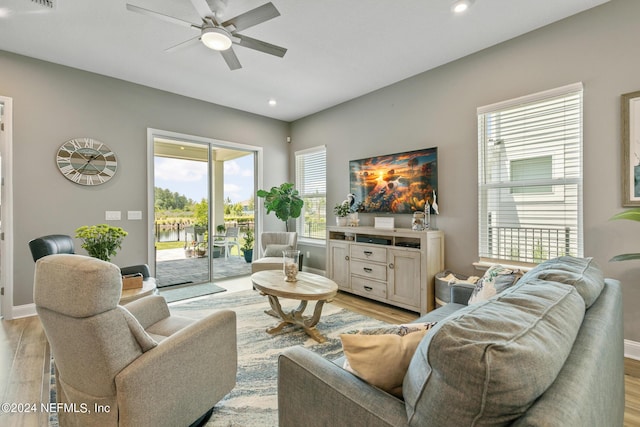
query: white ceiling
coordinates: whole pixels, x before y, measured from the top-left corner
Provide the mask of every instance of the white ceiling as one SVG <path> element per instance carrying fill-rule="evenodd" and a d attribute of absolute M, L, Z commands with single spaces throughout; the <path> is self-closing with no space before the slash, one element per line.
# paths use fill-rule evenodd
<path fill-rule="evenodd" d="M 241 47 L 234 48 L 243 68 L 231 72 L 220 55 L 199 43 L 168 53 L 165 49 L 197 35 L 197 31 L 126 10 L 126 2 L 199 24 L 200 19 L 190 0 L 56 0 L 54 9 L 46 9 L 38 4 L 41 0 L 0 0 L 0 49 L 117 78 L 222 105 L 286 121 L 292 121 L 370 92 L 606 2 L 601 0 L 477 0 L 465 14 L 455 16 L 451 11 L 452 0 L 271 0 L 282 15 L 240 33 L 289 49 L 283 59 Z M 267 0 L 226 0 L 227 4 L 222 19 L 228 19 L 267 2 Z M 277 99 L 277 106 L 268 106 L 268 99 Z"/>

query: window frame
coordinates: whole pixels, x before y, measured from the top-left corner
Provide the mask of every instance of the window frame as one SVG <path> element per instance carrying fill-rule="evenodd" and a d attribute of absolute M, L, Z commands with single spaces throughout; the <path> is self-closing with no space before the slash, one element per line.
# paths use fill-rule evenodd
<path fill-rule="evenodd" d="M 324 212 L 320 211 L 318 219 L 320 220 L 324 219 L 324 223 L 326 228 L 326 190 L 327 186 L 326 173 L 326 144 L 305 149 L 294 152 L 295 166 L 295 184 L 301 198 L 303 199 L 311 197 L 321 199 L 318 206 L 322 211 L 322 204 L 324 207 Z M 324 171 L 322 173 L 322 178 L 324 181 L 324 185 L 316 185 L 320 188 L 324 187 L 321 192 L 309 193 L 306 192 L 306 183 L 305 176 L 301 176 L 302 163 L 305 159 L 319 154 L 323 154 Z M 307 227 L 307 222 L 305 216 L 308 204 L 305 200 L 301 215 L 296 220 L 296 229 L 298 232 L 298 242 L 311 245 L 326 246 L 326 230 L 316 237 L 304 234 Z M 315 173 L 311 178 L 318 179 Z"/>
<path fill-rule="evenodd" d="M 583 256 L 583 146 L 583 86 L 581 82 L 477 108 L 478 130 L 478 254 L 482 263 L 502 263 L 516 265 L 534 265 L 546 259 L 566 253 L 576 256 Z M 550 155 L 552 167 L 551 177 L 525 180 L 513 180 L 511 165 L 513 161 L 533 159 Z M 563 140 L 537 134 L 539 125 L 544 119 L 553 124 L 544 124 L 553 129 L 571 129 Z M 539 209 L 545 206 L 568 210 L 565 218 L 556 218 Z M 516 187 L 529 188 L 536 186 L 552 190 L 548 192 L 512 191 Z M 535 120 L 524 114 L 518 119 L 509 118 L 509 113 L 518 112 L 520 108 L 527 114 L 535 110 Z M 500 240 L 503 231 L 509 235 L 502 248 L 495 249 L 496 241 Z M 503 191 L 512 197 L 511 206 L 503 206 Z M 546 241 L 536 237 L 536 231 L 549 233 Z M 547 224 L 547 228 L 533 227 L 529 224 Z M 532 230 L 531 237 L 521 238 L 523 229 L 525 234 Z M 527 149 L 519 148 L 517 144 L 527 144 Z M 500 129 L 504 125 L 512 135 Z M 494 148 L 501 144 L 505 147 L 500 150 Z M 501 113 L 505 116 L 505 123 L 501 122 Z M 494 159 L 499 151 L 502 157 Z M 519 236 L 514 242 L 514 232 Z M 517 140 L 512 133 L 519 134 Z M 541 248 L 536 255 L 537 245 Z M 497 213 L 497 221 L 492 217 Z"/>

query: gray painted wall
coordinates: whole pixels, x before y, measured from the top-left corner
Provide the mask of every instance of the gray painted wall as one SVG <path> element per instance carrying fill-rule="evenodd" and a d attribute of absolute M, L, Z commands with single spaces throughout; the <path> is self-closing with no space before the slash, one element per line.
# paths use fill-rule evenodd
<path fill-rule="evenodd" d="M 640 2 L 636 0 L 615 0 L 604 5 L 367 95 L 292 123 L 292 150 L 298 150 L 322 144 L 327 144 L 328 207 L 343 200 L 349 189 L 347 160 L 434 146 L 439 147 L 439 205 L 441 212 L 435 223 L 446 234 L 446 267 L 460 273 L 477 274 L 471 264 L 477 260 L 478 235 L 477 190 L 477 107 L 581 81 L 584 85 L 584 221 L 585 255 L 595 257 L 608 276 L 624 281 L 625 338 L 640 342 L 640 311 L 640 262 L 608 263 L 610 257 L 619 253 L 640 251 L 640 224 L 626 221 L 608 222 L 611 216 L 621 210 L 621 145 L 620 94 L 640 90 L 640 57 L 638 43 L 640 36 Z M 409 215 L 396 217 L 396 222 L 409 227 Z M 361 224 L 374 221 L 361 215 Z M 329 213 L 328 223 L 334 221 Z"/>
<path fill-rule="evenodd" d="M 129 231 L 122 250 L 112 261 L 119 265 L 130 265 L 147 261 L 147 231 L 150 227 L 146 220 L 147 194 L 147 158 L 146 131 L 151 128 L 264 147 L 264 164 L 269 166 L 264 175 L 264 185 L 269 188 L 286 180 L 289 124 L 283 122 L 195 100 L 123 81 L 0 51 L 0 95 L 13 98 L 14 198 L 14 306 L 31 303 L 34 266 L 27 244 L 32 238 L 51 233 L 73 234 L 78 226 L 105 223 L 105 210 L 120 210 L 125 218 L 128 210 L 143 210 L 144 221 L 117 221 L 111 222 Z M 96 187 L 84 187 L 68 181 L 56 168 L 55 157 L 58 147 L 68 139 L 85 136 L 95 138 L 110 146 L 118 155 L 119 169 L 115 177 L 107 183 Z M 266 218 L 265 226 L 273 229 L 281 227 L 281 222 Z M 78 252 L 83 252 L 78 241 L 76 241 Z"/>

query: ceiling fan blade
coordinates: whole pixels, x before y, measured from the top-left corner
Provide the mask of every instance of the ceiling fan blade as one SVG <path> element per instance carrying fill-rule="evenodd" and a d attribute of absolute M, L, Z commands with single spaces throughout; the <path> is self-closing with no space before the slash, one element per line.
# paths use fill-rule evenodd
<path fill-rule="evenodd" d="M 200 40 L 200 36 L 195 36 L 197 37 L 192 38 L 165 49 L 164 51 L 167 52 L 173 52 L 189 46 Z"/>
<path fill-rule="evenodd" d="M 232 31 L 241 31 L 248 28 L 269 20 L 281 15 L 273 4 L 270 2 L 265 4 L 228 20 L 222 23 L 222 27 L 226 27 L 232 25 L 235 27 Z"/>
<path fill-rule="evenodd" d="M 200 27 L 189 22 L 170 16 L 157 12 L 143 8 L 130 4 L 126 4 L 126 8 L 130 11 L 157 18 L 167 22 L 173 23 L 185 27 L 191 28 L 195 28 L 199 29 Z"/>
<path fill-rule="evenodd" d="M 230 48 L 224 51 L 220 51 L 221 54 L 228 66 L 231 70 L 234 70 L 242 68 L 242 67 L 235 53 L 232 48 Z"/>
<path fill-rule="evenodd" d="M 236 33 L 234 36 L 240 40 L 235 44 L 248 48 L 262 52 L 279 57 L 283 57 L 288 49 L 275 45 L 269 43 Z"/>
<path fill-rule="evenodd" d="M 206 1 L 207 0 L 191 0 L 191 2 L 194 7 L 202 19 L 203 18 L 210 17 L 214 17 L 214 13 L 211 9 Z"/>

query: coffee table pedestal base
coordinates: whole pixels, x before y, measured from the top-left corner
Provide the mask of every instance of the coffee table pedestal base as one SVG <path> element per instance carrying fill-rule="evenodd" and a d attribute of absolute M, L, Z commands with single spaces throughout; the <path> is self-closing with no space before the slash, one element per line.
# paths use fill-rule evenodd
<path fill-rule="evenodd" d="M 323 343 L 327 340 L 323 335 L 319 333 L 315 327 L 319 322 L 324 304 L 328 300 L 317 300 L 315 306 L 314 311 L 312 316 L 306 316 L 303 314 L 307 306 L 308 301 L 302 300 L 298 307 L 286 312 L 283 309 L 277 296 L 267 295 L 270 305 L 272 309 L 264 312 L 282 320 L 278 325 L 266 329 L 266 333 L 273 334 L 279 333 L 284 328 L 289 325 L 301 326 L 308 335 L 319 343 Z"/>

